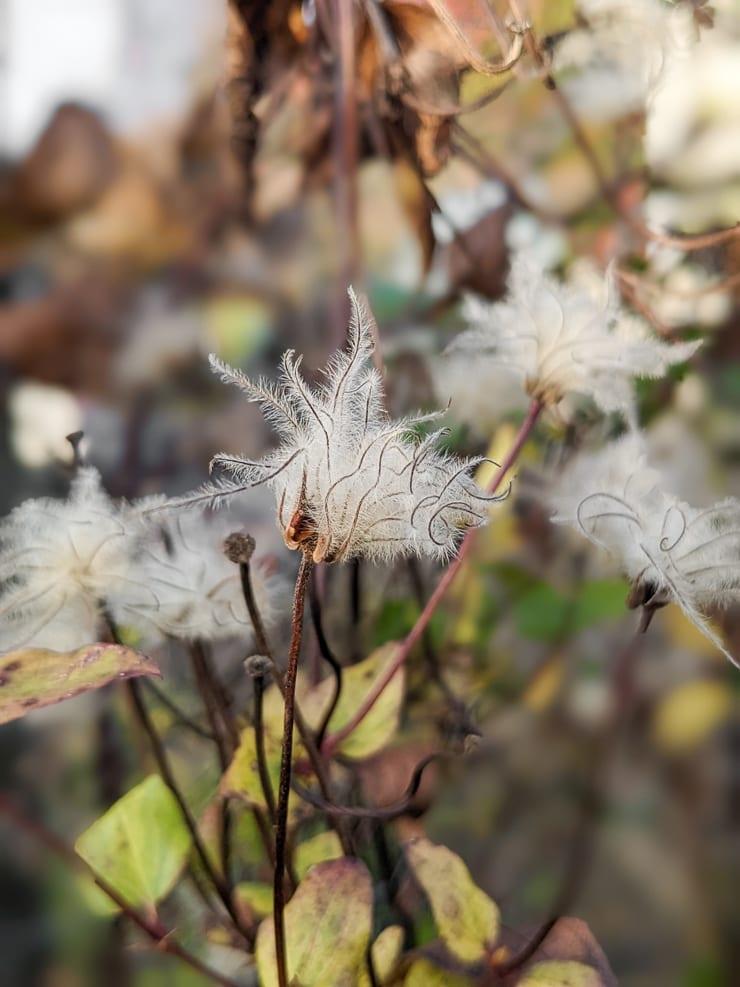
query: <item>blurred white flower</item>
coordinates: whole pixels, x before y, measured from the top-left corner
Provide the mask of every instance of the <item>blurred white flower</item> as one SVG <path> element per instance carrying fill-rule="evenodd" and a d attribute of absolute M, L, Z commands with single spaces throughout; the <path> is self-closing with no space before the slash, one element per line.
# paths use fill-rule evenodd
<path fill-rule="evenodd" d="M 10 392 L 9 407 L 11 422 L 11 443 L 15 454 L 20 462 L 31 468 L 41 467 L 55 460 L 72 462 L 72 448 L 64 437 L 81 429 L 83 416 L 80 405 L 71 393 L 61 388 L 30 381 L 17 384 Z"/>
<path fill-rule="evenodd" d="M 740 86 L 740 49 L 737 36 L 737 5 L 734 13 L 727 16 L 727 22 L 720 18 L 713 30 L 702 33 L 700 41 L 690 49 L 689 57 L 672 66 L 650 107 L 646 123 L 645 149 L 649 165 L 654 172 L 685 189 L 700 189 L 712 185 L 714 194 L 722 183 L 736 181 L 740 154 L 740 102 L 737 97 Z"/>
<path fill-rule="evenodd" d="M 581 453 L 567 469 L 550 498 L 556 512 L 553 521 L 569 524 L 595 544 L 605 549 L 616 559 L 633 584 L 628 605 L 652 611 L 673 601 L 701 632 L 735 664 L 739 664 L 725 648 L 703 614 L 705 610 L 740 600 L 740 501 L 729 497 L 707 508 L 694 508 L 663 489 L 661 475 L 649 466 L 641 436 L 634 432 L 595 453 Z"/>
<path fill-rule="evenodd" d="M 578 0 L 577 11 L 583 26 L 570 31 L 557 45 L 553 58 L 554 71 L 566 73 L 560 84 L 580 115 L 593 121 L 608 121 L 644 109 L 658 87 L 669 63 L 686 50 L 693 35 L 689 5 L 676 5 L 658 0 Z"/>
<path fill-rule="evenodd" d="M 547 275 L 528 255 L 513 258 L 506 299 L 491 305 L 473 297 L 467 301 L 465 313 L 471 328 L 455 339 L 448 352 L 469 354 L 474 361 L 487 357 L 502 371 L 508 372 L 531 397 L 552 408 L 572 393 L 588 396 L 605 412 L 619 411 L 634 419 L 633 377 L 661 377 L 670 365 L 688 359 L 698 348 L 700 341 L 670 345 L 656 338 L 642 321 L 621 309 L 610 274 L 603 276 L 586 263 L 573 266 L 569 283 L 562 283 Z"/>
<path fill-rule="evenodd" d="M 488 439 L 499 424 L 502 417 L 511 412 L 527 410 L 528 399 L 518 379 L 506 368 L 499 367 L 494 358 L 486 356 L 473 360 L 466 354 L 453 353 L 432 359 L 429 364 L 436 398 L 440 403 L 450 402 L 450 415 L 457 422 L 468 425 L 478 437 Z"/>
<path fill-rule="evenodd" d="M 0 650 L 4 651 L 27 645 L 58 650 L 69 650 L 98 639 L 102 605 L 109 595 L 130 584 L 130 565 L 136 539 L 126 513 L 117 507 L 102 489 L 98 472 L 86 466 L 78 471 L 67 501 L 48 498 L 29 500 L 18 507 L 0 524 Z"/>
<path fill-rule="evenodd" d="M 488 498 L 468 475 L 481 459 L 461 459 L 438 452 L 436 447 L 445 429 L 434 430 L 421 441 L 415 434 L 419 425 L 439 416 L 440 412 L 390 421 L 383 408 L 382 382 L 377 371 L 368 365 L 373 348 L 370 314 L 351 291 L 352 316 L 346 350 L 334 354 L 324 372 L 324 384 L 312 389 L 300 375 L 300 359 L 291 350 L 283 355 L 279 384 L 251 380 L 212 357 L 212 365 L 225 381 L 238 385 L 250 400 L 257 402 L 283 441 L 276 451 L 256 461 L 224 453 L 216 456 L 211 466 L 224 476 L 198 493 L 173 502 L 173 506 L 219 501 L 260 485 L 268 484 L 276 496 L 278 521 L 289 548 L 310 544 L 314 561 L 336 562 L 359 556 L 380 560 L 415 553 L 444 558 L 452 554 L 464 529 L 486 523 Z"/>
<path fill-rule="evenodd" d="M 184 640 L 216 641 L 236 637 L 251 638 L 253 628 L 244 602 L 239 567 L 225 557 L 223 542 L 236 526 L 227 518 L 210 519 L 199 512 L 180 514 L 157 525 L 148 525 L 148 536 L 129 573 L 139 590 L 130 586 L 112 599 L 111 604 L 117 623 L 135 627 L 146 640 L 169 636 Z M 284 599 L 282 580 L 259 565 L 252 565 L 251 572 L 255 600 L 265 625 L 269 628 L 282 610 L 281 604 Z"/>

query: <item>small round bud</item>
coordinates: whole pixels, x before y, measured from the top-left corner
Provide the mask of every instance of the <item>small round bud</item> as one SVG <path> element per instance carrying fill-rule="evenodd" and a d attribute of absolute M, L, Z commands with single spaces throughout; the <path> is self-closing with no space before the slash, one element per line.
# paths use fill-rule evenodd
<path fill-rule="evenodd" d="M 244 667 L 247 674 L 253 678 L 259 678 L 268 674 L 271 668 L 271 662 L 268 656 L 256 654 L 244 660 Z"/>
<path fill-rule="evenodd" d="M 223 544 L 223 551 L 227 558 L 234 564 L 247 565 L 251 559 L 256 547 L 255 539 L 251 535 L 241 532 L 235 532 L 227 536 Z"/>

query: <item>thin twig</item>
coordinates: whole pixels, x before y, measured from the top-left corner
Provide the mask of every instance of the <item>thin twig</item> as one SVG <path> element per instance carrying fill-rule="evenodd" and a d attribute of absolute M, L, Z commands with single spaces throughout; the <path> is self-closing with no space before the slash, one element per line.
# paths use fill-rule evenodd
<path fill-rule="evenodd" d="M 542 81 L 557 103 L 562 115 L 568 124 L 576 144 L 586 159 L 602 194 L 607 203 L 627 224 L 641 238 L 652 241 L 687 252 L 695 251 L 729 242 L 740 237 L 740 222 L 733 227 L 704 234 L 690 235 L 663 233 L 652 229 L 642 220 L 631 213 L 611 186 L 605 171 L 582 125 L 569 100 L 553 76 L 531 26 L 527 24 L 524 36 L 524 45 L 542 72 Z M 509 0 L 509 7 L 516 18 L 521 19 L 521 10 L 517 0 Z"/>
<path fill-rule="evenodd" d="M 309 587 L 310 610 L 320 654 L 331 668 L 335 685 L 332 698 L 323 716 L 315 736 L 317 746 L 320 750 L 330 721 L 335 710 L 341 694 L 342 686 L 342 667 L 336 659 L 325 635 L 322 618 L 318 589 L 316 582 L 317 569 L 314 567 Z"/>
<path fill-rule="evenodd" d="M 191 836 L 196 853 L 204 870 L 237 929 L 250 941 L 252 937 L 251 932 L 243 927 L 239 914 L 234 906 L 229 889 L 215 869 L 203 843 L 195 820 L 174 776 L 163 744 L 153 724 L 136 679 L 128 679 L 126 685 L 137 719 L 148 739 L 156 763 L 163 780 L 177 801 L 184 822 Z"/>
<path fill-rule="evenodd" d="M 18 829 L 35 840 L 74 868 L 88 873 L 100 889 L 121 911 L 131 921 L 156 944 L 157 949 L 175 956 L 202 975 L 223 987 L 238 987 L 237 983 L 209 967 L 177 942 L 168 930 L 156 917 L 144 916 L 134 908 L 100 875 L 55 834 L 28 816 L 6 796 L 0 794 L 0 814 L 8 820 Z"/>
<path fill-rule="evenodd" d="M 380 696 L 407 659 L 412 650 L 421 638 L 437 608 L 455 579 L 472 547 L 477 529 L 471 527 L 462 541 L 457 556 L 444 572 L 430 598 L 410 631 L 398 647 L 393 659 L 375 683 L 352 718 L 336 733 L 327 737 L 323 745 L 324 754 L 330 755 L 336 750 L 341 741 L 351 734 L 374 706 Z M 511 448 L 487 489 L 489 493 L 495 493 L 514 464 L 533 429 L 544 406 L 540 402 L 533 400 Z"/>
<path fill-rule="evenodd" d="M 285 880 L 287 837 L 287 824 L 292 765 L 293 734 L 295 713 L 295 690 L 302 634 L 306 591 L 312 565 L 310 551 L 303 551 L 295 586 L 292 616 L 292 630 L 285 681 L 285 696 L 282 750 L 275 829 L 275 865 L 273 889 L 274 925 L 276 959 L 279 987 L 288 987 L 284 918 L 285 898 Z"/>
<path fill-rule="evenodd" d="M 154 683 L 147 679 L 145 687 L 156 699 L 159 703 L 172 713 L 175 725 L 181 726 L 188 729 L 204 739 L 211 741 L 215 740 L 214 735 L 207 729 L 200 724 L 177 705 L 173 700 L 169 698 L 165 692 Z"/>
<path fill-rule="evenodd" d="M 415 767 L 410 781 L 403 795 L 398 800 L 385 806 L 371 808 L 359 806 L 343 806 L 328 802 L 324 800 L 295 781 L 291 782 L 293 789 L 299 796 L 310 804 L 331 816 L 339 816 L 357 819 L 391 820 L 408 813 L 412 806 L 412 802 L 420 787 L 423 775 L 427 767 L 434 762 L 448 755 L 444 752 L 437 752 L 427 756 Z"/>

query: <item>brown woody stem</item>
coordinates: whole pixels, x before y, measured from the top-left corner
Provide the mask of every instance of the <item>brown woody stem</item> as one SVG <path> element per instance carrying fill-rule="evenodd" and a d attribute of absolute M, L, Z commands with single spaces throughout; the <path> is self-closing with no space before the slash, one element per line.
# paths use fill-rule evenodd
<path fill-rule="evenodd" d="M 292 631 L 288 657 L 288 663 L 284 679 L 284 714 L 282 752 L 275 829 L 275 865 L 273 891 L 275 948 L 279 987 L 288 987 L 284 918 L 285 898 L 285 877 L 287 853 L 287 825 L 291 777 L 294 721 L 295 717 L 295 691 L 304 617 L 305 597 L 312 565 L 310 551 L 303 551 L 295 586 L 292 615 Z"/>

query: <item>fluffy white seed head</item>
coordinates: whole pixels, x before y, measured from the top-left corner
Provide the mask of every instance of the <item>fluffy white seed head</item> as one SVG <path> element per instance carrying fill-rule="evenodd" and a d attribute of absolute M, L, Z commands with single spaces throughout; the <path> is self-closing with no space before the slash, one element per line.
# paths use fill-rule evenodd
<path fill-rule="evenodd" d="M 470 329 L 459 336 L 449 349 L 452 354 L 467 353 L 473 359 L 485 358 L 510 375 L 532 397 L 553 408 L 571 394 L 587 395 L 605 412 L 618 411 L 634 419 L 633 379 L 637 377 L 660 377 L 670 365 L 690 358 L 701 342 L 668 344 L 656 338 L 642 321 L 621 309 L 611 274 L 602 275 L 585 263 L 575 265 L 567 284 L 548 275 L 526 254 L 514 256 L 508 282 L 506 299 L 493 305 L 476 298 L 468 298 L 465 312 Z"/>
<path fill-rule="evenodd" d="M 129 586 L 111 601 L 117 623 L 136 628 L 146 641 L 155 642 L 163 637 L 172 637 L 183 640 L 215 641 L 236 638 L 252 639 L 253 628 L 243 597 L 239 567 L 226 558 L 223 548 L 225 539 L 237 526 L 228 518 L 188 512 L 147 523 L 144 543 L 133 564 L 131 575 L 138 589 Z M 256 602 L 265 625 L 269 628 L 280 614 L 285 596 L 281 578 L 269 573 L 265 565 L 251 565 L 251 577 Z"/>
<path fill-rule="evenodd" d="M 438 413 L 391 421 L 384 412 L 381 376 L 369 363 L 373 348 L 372 319 L 366 308 L 350 290 L 352 313 L 346 348 L 332 356 L 319 386 L 310 387 L 300 373 L 301 358 L 290 351 L 284 354 L 277 385 L 261 380 L 254 382 L 212 357 L 211 364 L 224 380 L 240 387 L 250 400 L 258 403 L 282 440 L 278 448 L 257 462 L 222 452 L 211 464 L 221 477 L 198 494 L 182 500 L 180 504 L 214 502 L 265 483 L 275 494 L 279 527 L 289 548 L 310 546 L 314 561 L 335 562 L 361 556 L 379 561 L 410 553 L 445 558 L 452 554 L 463 531 L 487 520 L 486 496 L 472 480 L 469 473 L 480 460 L 464 460 L 439 452 L 437 446 L 444 430 L 436 430 L 423 439 L 417 438 L 418 425 L 438 417 Z"/>
<path fill-rule="evenodd" d="M 126 512 L 114 504 L 102 489 L 98 472 L 93 467 L 79 469 L 67 500 L 49 498 L 28 500 L 13 511 L 0 526 L 0 648 L 5 651 L 24 646 L 46 647 L 55 650 L 69 650 L 98 639 L 102 601 L 129 585 L 131 560 L 137 541 Z"/>
<path fill-rule="evenodd" d="M 644 110 L 660 86 L 669 65 L 687 50 L 692 39 L 691 14 L 686 5 L 673 4 L 658 0 L 578 0 L 577 9 L 583 26 L 569 32 L 557 45 L 554 55 L 554 70 L 563 74 L 560 83 L 579 114 L 587 119 L 604 122 Z"/>
<path fill-rule="evenodd" d="M 677 603 L 692 622 L 736 664 L 702 614 L 706 609 L 740 601 L 740 501 L 730 498 L 706 508 L 694 508 L 663 489 L 661 475 L 649 466 L 641 436 L 632 433 L 594 453 L 582 453 L 571 463 L 551 497 L 556 522 L 570 524 L 593 543 L 607 550 L 618 562 L 633 584 L 631 598 L 635 605 L 654 607 L 670 602 Z"/>

